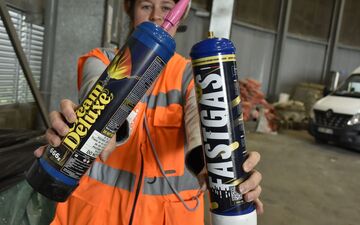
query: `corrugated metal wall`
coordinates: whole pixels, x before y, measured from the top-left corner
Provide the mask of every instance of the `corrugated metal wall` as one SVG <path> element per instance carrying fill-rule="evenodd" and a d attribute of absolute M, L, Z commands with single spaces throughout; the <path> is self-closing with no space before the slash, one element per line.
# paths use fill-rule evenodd
<path fill-rule="evenodd" d="M 285 40 L 285 46 L 283 50 L 280 65 L 275 91 L 277 95 L 282 92 L 292 93 L 296 85 L 301 82 L 321 83 L 326 49 L 326 44 L 318 41 L 299 37 L 294 37 L 289 35 Z M 262 92 L 267 93 L 268 89 L 275 38 L 276 34 L 259 28 L 244 25 L 240 23 L 234 22 L 232 28 L 231 39 L 234 43 L 237 49 L 237 56 L 238 70 L 240 79 L 249 77 L 257 80 L 262 83 Z M 196 16 L 193 9 L 186 21 L 188 25 L 188 29 L 185 33 L 177 34 L 177 50 L 185 56 L 189 56 L 190 49 L 193 44 L 205 38 L 209 27 L 209 18 Z M 346 76 L 357 67 L 360 66 L 360 49 L 351 49 L 339 47 L 335 52 L 331 69 L 342 72 Z"/>
<path fill-rule="evenodd" d="M 274 34 L 262 31 L 252 29 L 235 24 L 232 28 L 232 32 L 231 39 L 237 47 L 237 56 L 238 72 L 240 80 L 248 77 L 260 81 L 262 84 L 262 89 L 265 94 L 267 92 L 270 75 L 272 58 L 274 46 L 275 38 Z"/>
<path fill-rule="evenodd" d="M 285 47 L 282 55 L 278 78 L 276 88 L 276 93 L 278 94 L 281 92 L 292 93 L 294 86 L 300 82 L 318 83 L 321 82 L 322 70 L 324 61 L 325 53 L 325 46 L 323 45 L 305 41 L 297 39 L 288 38 L 285 43 Z"/>
<path fill-rule="evenodd" d="M 267 84 L 269 79 L 271 63 L 274 45 L 274 34 L 267 32 L 252 29 L 235 24 L 233 24 L 231 38 L 237 50 L 237 57 L 238 71 L 240 79 L 249 77 L 258 80 L 264 84 L 262 88 L 265 93 L 267 90 Z M 197 16 L 195 10 L 191 10 L 188 17 L 185 22 L 187 26 L 187 31 L 184 33 L 179 33 L 176 35 L 177 51 L 184 56 L 189 57 L 189 55 L 191 48 L 194 44 L 207 37 L 208 30 L 210 21 L 208 17 Z"/>
<path fill-rule="evenodd" d="M 56 34 L 56 44 L 54 49 L 55 59 L 52 87 L 52 93 L 50 109 L 57 109 L 60 99 L 69 98 L 77 101 L 76 78 L 76 60 L 82 54 L 95 47 L 101 46 L 102 35 L 105 11 L 104 0 L 79 0 L 77 1 L 59 1 L 58 12 L 58 18 Z M 321 82 L 322 73 L 326 48 L 325 44 L 310 40 L 287 36 L 282 54 L 276 87 L 276 94 L 283 92 L 291 93 L 294 87 L 300 82 L 312 82 L 317 83 Z M 261 82 L 263 92 L 267 94 L 276 33 L 237 23 L 233 23 L 231 38 L 237 48 L 238 69 L 240 78 L 251 77 Z M 209 17 L 197 16 L 195 10 L 191 10 L 185 24 L 188 24 L 186 33 L 178 33 L 176 37 L 178 52 L 188 57 L 193 44 L 205 38 L 209 27 Z M 350 72 L 360 64 L 360 50 L 355 50 L 340 48 L 335 53 L 331 69 L 346 73 Z"/>
<path fill-rule="evenodd" d="M 105 10 L 104 0 L 77 0 L 75 1 L 58 1 L 56 32 L 55 45 L 53 49 L 54 57 L 52 86 L 51 93 L 50 110 L 59 109 L 59 104 L 61 99 L 67 98 L 77 102 L 77 60 L 79 56 L 87 52 L 93 48 L 101 46 L 102 41 Z"/>
<path fill-rule="evenodd" d="M 343 76 L 348 74 L 350 73 L 358 67 L 360 66 L 360 49 L 351 49 L 339 47 L 334 57 L 334 62 L 332 66 L 332 70 L 339 71 L 343 74 Z"/>

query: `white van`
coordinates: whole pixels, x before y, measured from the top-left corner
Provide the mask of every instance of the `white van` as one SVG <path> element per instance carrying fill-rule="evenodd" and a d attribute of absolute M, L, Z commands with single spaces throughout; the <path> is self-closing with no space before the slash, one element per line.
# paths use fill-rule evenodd
<path fill-rule="evenodd" d="M 335 91 L 324 97 L 315 103 L 311 111 L 309 129 L 310 134 L 315 137 L 316 140 L 324 142 L 331 142 L 342 145 L 342 146 L 360 151 L 360 67 L 358 67 Z"/>

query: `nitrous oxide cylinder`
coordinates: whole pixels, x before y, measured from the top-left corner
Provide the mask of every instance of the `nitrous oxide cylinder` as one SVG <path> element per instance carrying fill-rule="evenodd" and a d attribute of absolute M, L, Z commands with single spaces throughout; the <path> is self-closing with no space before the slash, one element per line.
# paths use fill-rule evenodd
<path fill-rule="evenodd" d="M 48 145 L 43 156 L 35 161 L 27 173 L 26 178 L 30 185 L 38 192 L 55 201 L 64 202 L 78 185 L 80 179 L 90 167 L 95 159 L 107 145 L 135 106 L 158 77 L 166 64 L 174 54 L 175 48 L 175 41 L 167 31 L 177 25 L 188 6 L 189 0 L 180 0 L 164 19 L 164 23 L 160 26 L 150 22 L 145 22 L 137 26 L 125 44 L 96 82 L 86 97 L 75 111 L 77 117 L 76 122 L 70 125 L 70 130 L 62 139 L 60 146 L 56 147 Z"/>
<path fill-rule="evenodd" d="M 210 210 L 212 225 L 226 225 L 233 224 L 256 225 L 257 221 L 256 212 L 254 203 L 245 202 L 242 195 L 236 189 L 238 185 L 248 178 L 249 175 L 243 171 L 242 166 L 248 155 L 245 144 L 245 135 L 238 78 L 235 53 L 236 49 L 230 40 L 222 38 L 216 38 L 210 33 L 209 38 L 202 41 L 194 45 L 191 51 L 191 55 L 200 122 L 205 163 L 208 173 L 208 178 L 207 183 L 209 191 L 210 201 Z"/>

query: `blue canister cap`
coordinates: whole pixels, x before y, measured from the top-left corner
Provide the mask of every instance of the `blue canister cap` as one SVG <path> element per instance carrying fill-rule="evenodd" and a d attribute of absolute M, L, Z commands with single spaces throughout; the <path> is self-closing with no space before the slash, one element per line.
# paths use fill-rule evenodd
<path fill-rule="evenodd" d="M 146 45 L 151 49 L 156 50 L 157 49 L 161 52 L 157 52 L 157 53 L 164 61 L 168 61 L 173 55 L 175 51 L 176 46 L 175 41 L 171 35 L 162 28 L 151 22 L 144 22 L 137 26 L 132 35 L 134 37 L 139 40 Z M 159 45 L 163 46 L 160 49 L 155 47 Z"/>
<path fill-rule="evenodd" d="M 220 53 L 223 54 L 235 54 L 236 49 L 234 45 L 229 39 L 223 38 L 215 38 L 211 37 L 209 38 L 199 42 L 192 47 L 190 55 L 192 59 L 197 59 L 199 58 L 217 55 Z"/>

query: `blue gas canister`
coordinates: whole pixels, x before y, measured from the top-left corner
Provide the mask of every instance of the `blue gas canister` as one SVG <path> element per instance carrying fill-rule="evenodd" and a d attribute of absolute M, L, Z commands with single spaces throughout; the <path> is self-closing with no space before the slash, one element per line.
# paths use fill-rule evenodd
<path fill-rule="evenodd" d="M 210 33 L 209 38 L 198 43 L 193 46 L 190 53 L 193 69 L 200 122 L 205 163 L 208 173 L 207 185 L 209 190 L 211 219 L 213 225 L 223 225 L 234 224 L 257 225 L 257 217 L 254 203 L 245 202 L 242 195 L 236 190 L 236 186 L 248 178 L 249 174 L 245 173 L 242 169 L 242 165 L 247 157 L 247 152 L 245 144 L 245 135 L 242 110 L 235 55 L 236 50 L 233 44 L 230 40 L 222 38 L 216 38 Z"/>
<path fill-rule="evenodd" d="M 34 189 L 45 196 L 55 201 L 64 202 L 78 185 L 79 180 L 88 169 L 96 158 L 109 142 L 111 138 L 117 131 L 135 106 L 156 79 L 166 64 L 173 55 L 175 50 L 175 41 L 164 29 L 151 22 L 144 22 L 137 27 L 124 45 L 94 85 L 85 100 L 81 103 L 76 111 L 77 119 L 75 123 L 70 125 L 70 132 L 63 138 L 60 146 L 54 147 L 48 145 L 42 157 L 34 162 L 26 175 L 27 180 Z"/>

